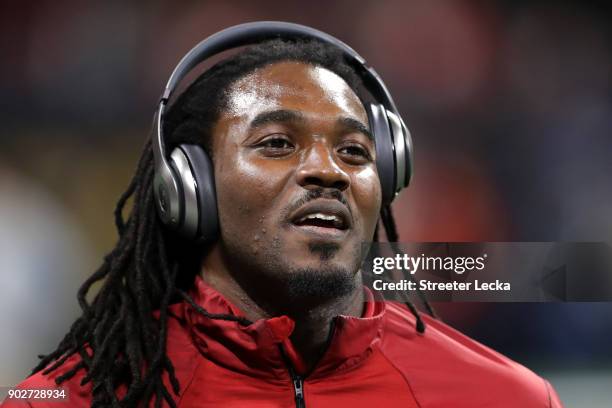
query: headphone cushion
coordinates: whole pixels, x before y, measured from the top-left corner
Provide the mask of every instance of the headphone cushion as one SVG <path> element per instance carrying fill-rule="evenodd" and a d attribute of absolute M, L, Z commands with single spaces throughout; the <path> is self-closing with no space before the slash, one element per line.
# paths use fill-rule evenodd
<path fill-rule="evenodd" d="M 214 240 L 218 234 L 218 219 L 216 195 L 214 180 L 214 171 L 211 159 L 201 146 L 192 144 L 182 144 L 178 147 L 186 154 L 192 174 L 197 186 L 198 212 L 198 241 L 207 242 Z"/>
<path fill-rule="evenodd" d="M 395 196 L 396 167 L 392 136 L 388 120 L 384 106 L 380 104 L 368 104 L 367 111 L 371 129 L 375 139 L 376 151 L 376 164 L 382 191 L 382 201 L 383 205 L 390 204 Z"/>

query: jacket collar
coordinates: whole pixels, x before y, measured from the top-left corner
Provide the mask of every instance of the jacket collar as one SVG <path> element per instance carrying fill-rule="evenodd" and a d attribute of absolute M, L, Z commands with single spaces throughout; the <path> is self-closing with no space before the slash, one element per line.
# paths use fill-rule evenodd
<path fill-rule="evenodd" d="M 304 364 L 289 339 L 295 325 L 294 321 L 286 316 L 282 316 L 259 320 L 247 326 L 234 321 L 207 318 L 185 302 L 183 305 L 184 317 L 194 343 L 200 352 L 208 359 L 219 365 L 244 374 L 267 378 L 286 379 L 288 367 L 287 359 L 298 373 L 304 374 Z M 357 365 L 368 357 L 381 340 L 382 334 L 382 323 L 385 312 L 385 303 L 375 299 L 370 291 L 364 287 L 366 302 L 362 318 L 339 315 L 334 320 L 329 345 L 325 353 L 313 371 L 309 374 L 309 378 L 323 377 L 331 373 L 347 370 Z M 243 316 L 240 310 L 228 301 L 224 296 L 208 285 L 198 276 L 190 293 L 196 304 L 213 314 L 224 315 Z"/>

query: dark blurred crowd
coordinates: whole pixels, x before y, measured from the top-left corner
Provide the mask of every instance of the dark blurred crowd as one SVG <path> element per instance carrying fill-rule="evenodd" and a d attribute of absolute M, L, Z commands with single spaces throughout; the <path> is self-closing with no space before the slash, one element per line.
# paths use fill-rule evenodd
<path fill-rule="evenodd" d="M 33 330 L 25 331 L 26 323 L 9 318 L 0 326 L 15 327 L 11 342 L 3 338 L 2 355 L 17 348 L 31 354 L 29 361 L 23 352 L 10 365 L 0 364 L 0 383 L 18 380 L 34 362 L 34 354 L 52 349 L 76 312 L 75 289 L 114 244 L 112 214 L 114 202 L 126 186 L 149 128 L 156 101 L 172 68 L 183 54 L 202 38 L 230 25 L 257 20 L 284 20 L 310 25 L 338 37 L 356 49 L 384 77 L 413 135 L 416 158 L 414 182 L 393 206 L 403 241 L 612 241 L 612 104 L 611 93 L 612 9 L 605 2 L 451 1 L 273 1 L 255 2 L 241 1 L 185 2 L 157 1 L 148 3 L 41 1 L 5 1 L 0 7 L 0 121 L 0 278 L 13 284 L 0 286 L 0 307 L 42 308 L 50 317 Z M 612 367 L 612 304 L 438 304 L 441 316 L 460 329 L 528 365 L 547 367 Z M 64 286 L 66 301 L 46 300 L 45 293 L 57 293 Z"/>

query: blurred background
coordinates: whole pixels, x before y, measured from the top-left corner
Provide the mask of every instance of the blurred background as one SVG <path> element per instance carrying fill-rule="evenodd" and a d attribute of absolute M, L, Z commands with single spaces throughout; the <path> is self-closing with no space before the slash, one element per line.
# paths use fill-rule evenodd
<path fill-rule="evenodd" d="M 116 242 L 112 213 L 115 202 L 131 177 L 164 83 L 180 57 L 201 39 L 228 26 L 248 21 L 278 19 L 310 25 L 343 39 L 367 59 L 385 79 L 414 137 L 416 158 L 414 182 L 393 205 L 403 241 L 612 241 L 612 95 L 611 90 L 612 10 L 605 2 L 531 1 L 329 1 L 290 1 L 148 2 L 146 7 L 140 2 L 3 1 L 0 6 L 0 122 L 0 311 L 0 386 L 11 386 L 27 376 L 40 354 L 52 351 L 78 313 L 76 290 Z M 437 304 L 440 315 L 450 324 L 525 365 L 551 381 L 568 407 L 612 407 L 612 303 L 480 304 Z"/>

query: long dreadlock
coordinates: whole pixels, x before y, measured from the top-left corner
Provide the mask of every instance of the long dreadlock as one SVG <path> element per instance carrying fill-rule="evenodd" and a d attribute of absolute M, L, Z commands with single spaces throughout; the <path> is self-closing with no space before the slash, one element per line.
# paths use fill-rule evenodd
<path fill-rule="evenodd" d="M 399 237 L 390 204 L 381 209 L 381 220 L 385 229 L 386 236 L 393 251 L 396 254 L 401 252 L 397 244 L 399 241 Z M 425 332 L 425 325 L 415 305 L 409 301 L 404 302 L 416 319 L 416 327 L 418 332 L 423 333 Z M 434 318 L 438 318 L 438 317 L 432 305 L 428 301 L 422 291 L 417 286 L 417 293 L 419 298 L 429 314 Z M 413 280 L 412 275 L 408 275 L 409 280 Z M 378 237 L 376 235 L 373 241 L 378 241 Z"/>
<path fill-rule="evenodd" d="M 245 325 L 252 323 L 244 318 L 228 315 L 212 314 L 196 304 L 187 292 L 199 270 L 201 252 L 174 237 L 170 239 L 157 217 L 152 186 L 154 165 L 150 140 L 145 145 L 133 177 L 126 190 L 120 197 L 113 213 L 119 240 L 112 251 L 104 257 L 102 264 L 80 287 L 77 297 L 82 313 L 53 352 L 40 356 L 41 361 L 32 371 L 48 374 L 62 365 L 76 353 L 80 358 L 74 366 L 56 379 L 58 385 L 71 378 L 80 370 L 86 370 L 80 385 L 92 384 L 92 407 L 129 407 L 155 400 L 155 407 L 161 407 L 163 400 L 171 407 L 176 407 L 172 393 L 177 396 L 181 388 L 166 352 L 167 325 L 169 316 L 168 306 L 182 300 L 207 318 L 229 320 Z M 253 46 L 215 65 L 199 77 L 175 102 L 166 115 L 164 130 L 169 150 L 181 143 L 199 143 L 211 154 L 207 141 L 218 115 L 226 106 L 226 89 L 239 78 L 258 68 L 283 60 L 301 61 L 326 68 L 339 75 L 356 91 L 360 81 L 337 49 L 315 41 L 292 41 L 272 40 Z M 398 238 L 390 208 L 384 208 L 381 217 L 388 240 L 395 242 Z M 94 283 L 101 281 L 102 285 L 91 303 L 86 299 Z M 423 332 L 424 326 L 416 308 L 408 301 L 408 306 L 417 319 L 417 328 Z M 126 221 L 122 215 L 130 197 L 134 203 Z M 125 395 L 119 399 L 116 392 L 119 386 L 125 386 Z M 170 391 L 162 380 L 164 373 L 168 374 Z M 159 317 L 155 319 L 153 311 L 159 311 Z M 378 226 L 375 235 L 378 240 Z"/>

